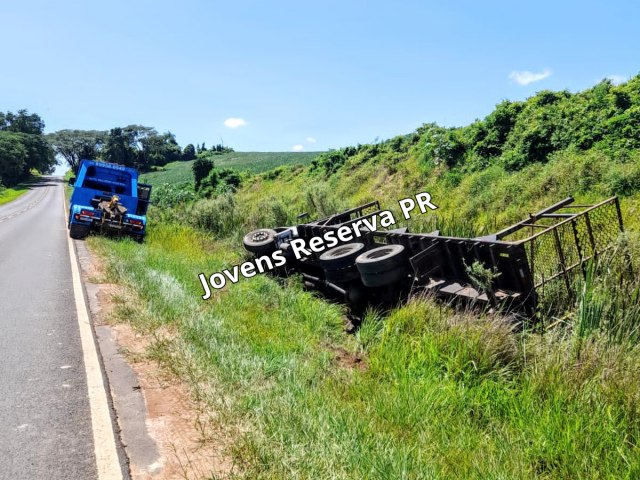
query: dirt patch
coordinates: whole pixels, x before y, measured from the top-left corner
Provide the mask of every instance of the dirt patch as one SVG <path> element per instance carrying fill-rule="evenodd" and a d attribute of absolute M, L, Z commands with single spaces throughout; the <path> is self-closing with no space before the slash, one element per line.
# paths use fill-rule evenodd
<path fill-rule="evenodd" d="M 347 351 L 344 347 L 332 345 L 328 345 L 327 347 L 333 354 L 335 363 L 339 365 L 340 367 L 350 369 L 366 370 L 367 366 L 366 359 L 360 355 Z"/>
<path fill-rule="evenodd" d="M 231 472 L 232 464 L 222 451 L 228 441 L 211 430 L 207 416 L 201 412 L 201 407 L 191 400 L 187 386 L 174 376 L 163 371 L 156 362 L 145 359 L 144 354 L 149 344 L 149 340 L 134 332 L 130 326 L 121 324 L 113 327 L 115 331 L 118 345 L 127 352 L 126 358 L 132 359 L 131 364 L 138 377 L 139 385 L 145 400 L 147 410 L 146 424 L 149 434 L 155 441 L 160 453 L 160 460 L 157 471 L 153 472 L 131 465 L 131 471 L 133 479 L 212 478 L 224 478 Z"/>
<path fill-rule="evenodd" d="M 133 372 L 133 380 L 125 387 L 128 391 L 116 391 L 116 382 L 111 376 L 117 374 L 117 368 L 110 368 L 109 362 L 114 362 L 103 356 L 110 383 L 122 438 L 139 439 L 150 437 L 154 445 L 142 447 L 142 455 L 140 445 L 123 445 L 128 457 L 131 476 L 134 480 L 148 480 L 218 478 L 227 478 L 232 471 L 233 464 L 224 451 L 231 441 L 214 428 L 204 407 L 191 398 L 188 385 L 148 357 L 147 353 L 153 339 L 137 332 L 128 324 L 120 323 L 117 317 L 117 306 L 132 300 L 123 287 L 116 284 L 98 283 L 104 278 L 102 264 L 96 256 L 89 253 L 83 242 L 76 243 L 94 325 L 110 329 L 111 336 L 115 339 L 118 354 Z M 118 405 L 126 404 L 130 410 L 132 403 L 129 399 L 132 389 L 141 392 L 140 411 L 133 411 L 133 418 L 139 422 L 131 422 L 132 412 L 118 412 Z M 133 423 L 141 424 L 139 416 L 144 416 L 143 433 L 132 431 L 137 428 Z M 156 332 L 156 336 L 167 336 L 170 332 Z"/>

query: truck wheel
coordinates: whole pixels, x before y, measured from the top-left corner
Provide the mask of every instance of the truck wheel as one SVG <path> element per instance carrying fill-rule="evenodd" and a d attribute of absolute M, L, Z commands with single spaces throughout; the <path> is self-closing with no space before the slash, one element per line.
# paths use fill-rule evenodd
<path fill-rule="evenodd" d="M 373 249 L 359 256 L 356 260 L 356 266 L 359 272 L 363 284 L 368 287 L 379 287 L 393 284 L 403 280 L 407 275 L 406 252 L 402 245 L 391 244 Z"/>
<path fill-rule="evenodd" d="M 243 244 L 246 250 L 254 254 L 258 255 L 271 253 L 271 251 L 275 249 L 275 240 L 277 233 L 274 229 L 258 229 L 246 234 L 243 239 Z"/>
<path fill-rule="evenodd" d="M 325 252 L 319 257 L 322 267 L 326 270 L 336 270 L 353 265 L 355 260 L 365 247 L 364 243 L 356 243 L 347 244 L 333 248 Z"/>
<path fill-rule="evenodd" d="M 361 273 L 374 273 L 387 271 L 398 266 L 405 265 L 406 261 L 406 255 L 404 246 L 396 244 L 391 244 L 372 249 L 358 256 L 355 262 L 358 269 Z"/>
<path fill-rule="evenodd" d="M 71 224 L 69 230 L 69 234 L 71 238 L 76 239 L 83 239 L 87 237 L 90 231 L 90 226 L 84 225 L 75 224 Z"/>

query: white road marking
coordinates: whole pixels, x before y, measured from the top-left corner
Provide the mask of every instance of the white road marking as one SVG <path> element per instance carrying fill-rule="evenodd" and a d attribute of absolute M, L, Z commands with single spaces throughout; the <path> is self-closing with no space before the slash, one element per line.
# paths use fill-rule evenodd
<path fill-rule="evenodd" d="M 62 369 L 68 369 L 72 367 L 69 365 L 65 365 L 60 367 Z"/>
<path fill-rule="evenodd" d="M 74 294 L 87 380 L 88 394 L 89 399 L 97 470 L 99 480 L 123 480 L 110 413 L 103 377 L 83 291 L 73 240 L 67 236 L 71 266 Z M 62 188 L 63 202 L 64 209 L 64 188 Z"/>

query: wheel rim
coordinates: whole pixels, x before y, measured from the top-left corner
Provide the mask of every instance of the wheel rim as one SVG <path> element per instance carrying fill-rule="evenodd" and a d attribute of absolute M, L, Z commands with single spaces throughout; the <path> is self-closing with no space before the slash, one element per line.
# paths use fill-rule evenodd
<path fill-rule="evenodd" d="M 258 231 L 253 234 L 251 238 L 254 241 L 258 242 L 263 241 L 269 238 L 269 233 L 266 231 Z"/>

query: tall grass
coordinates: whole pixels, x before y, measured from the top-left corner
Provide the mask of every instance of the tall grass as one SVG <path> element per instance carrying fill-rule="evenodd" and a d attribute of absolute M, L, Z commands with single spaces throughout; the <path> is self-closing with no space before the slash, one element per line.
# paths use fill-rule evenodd
<path fill-rule="evenodd" d="M 124 299 L 117 312 L 121 319 L 157 338 L 148 354 L 190 383 L 193 394 L 211 414 L 210 422 L 233 440 L 226 451 L 235 462 L 234 474 L 243 478 L 630 478 L 640 475 L 640 457 L 636 443 L 640 435 L 640 377 L 634 374 L 640 366 L 639 347 L 628 342 L 613 343 L 602 328 L 589 323 L 589 329 L 572 328 L 557 329 L 545 335 L 514 331 L 499 317 L 454 311 L 429 299 L 416 299 L 383 317 L 370 311 L 354 337 L 342 333 L 343 310 L 304 291 L 296 278 L 281 284 L 266 276 L 243 280 L 203 303 L 197 275 L 204 269 L 210 272 L 230 266 L 244 257 L 240 250 L 187 226 L 160 224 L 151 230 L 146 244 L 92 237 L 91 244 L 108 262 L 108 279 L 128 285 L 132 299 Z"/>
<path fill-rule="evenodd" d="M 619 343 L 624 342 L 637 343 L 640 339 L 640 278 L 637 274 L 638 265 L 632 262 L 632 258 L 636 258 L 639 243 L 637 235 L 621 235 L 614 247 L 587 267 L 584 280 L 579 288 L 579 296 L 575 317 L 577 333 L 582 338 L 596 331 L 605 335 L 609 342 Z"/>
<path fill-rule="evenodd" d="M 625 235 L 611 251 L 590 266 L 586 276 L 576 282 L 575 302 L 560 322 L 540 314 L 546 331 L 513 331 L 502 317 L 454 310 L 429 298 L 417 298 L 385 315 L 370 310 L 354 336 L 343 334 L 344 309 L 304 291 L 298 279 L 278 280 L 261 275 L 217 291 L 204 303 L 197 275 L 230 267 L 245 258 L 238 238 L 250 228 L 290 225 L 301 212 L 320 217 L 377 197 L 387 209 L 401 197 L 427 190 L 440 210 L 410 221 L 412 231 L 440 229 L 443 234 L 473 237 L 494 230 L 570 193 L 583 202 L 602 197 L 632 180 L 635 167 L 619 167 L 622 177 L 607 172 L 617 161 L 594 154 L 579 156 L 567 153 L 514 173 L 505 173 L 499 166 L 467 175 L 415 168 L 415 158 L 398 159 L 392 163 L 349 160 L 337 173 L 325 178 L 302 171 L 252 177 L 238 193 L 198 202 L 159 223 L 152 223 L 146 244 L 95 238 L 90 242 L 108 264 L 108 279 L 126 284 L 132 299 L 124 299 L 116 314 L 156 339 L 149 354 L 190 384 L 194 396 L 208 408 L 211 423 L 233 440 L 226 451 L 235 462 L 234 474 L 241 478 L 395 478 L 504 478 L 640 478 L 640 348 L 637 343 L 640 314 L 640 282 L 637 277 L 640 240 L 636 239 L 637 215 L 626 215 L 632 233 Z M 637 211 L 634 186 L 622 203 L 625 213 Z"/>

